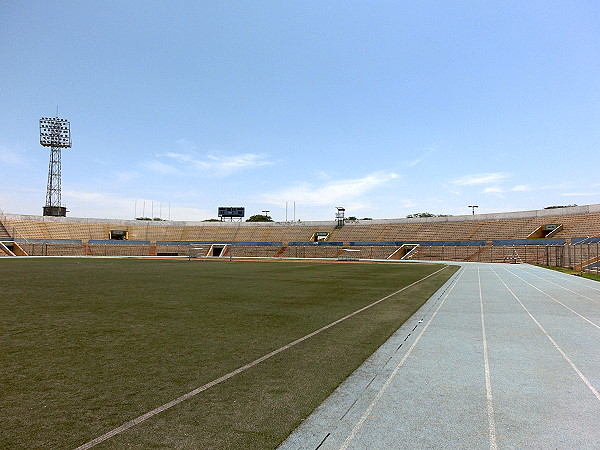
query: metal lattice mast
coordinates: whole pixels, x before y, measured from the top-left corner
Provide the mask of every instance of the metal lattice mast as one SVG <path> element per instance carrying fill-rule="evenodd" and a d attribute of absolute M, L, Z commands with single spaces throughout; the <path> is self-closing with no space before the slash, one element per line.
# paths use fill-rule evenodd
<path fill-rule="evenodd" d="M 50 159 L 48 173 L 46 200 L 45 206 L 49 207 L 54 206 L 61 206 L 61 147 L 51 147 L 50 154 Z"/>
<path fill-rule="evenodd" d="M 50 147 L 50 157 L 46 198 L 46 203 L 44 209 L 44 216 L 66 216 L 66 208 L 61 205 L 61 149 L 71 147 L 70 124 L 66 119 L 44 117 L 40 119 L 40 144 L 46 147 Z"/>

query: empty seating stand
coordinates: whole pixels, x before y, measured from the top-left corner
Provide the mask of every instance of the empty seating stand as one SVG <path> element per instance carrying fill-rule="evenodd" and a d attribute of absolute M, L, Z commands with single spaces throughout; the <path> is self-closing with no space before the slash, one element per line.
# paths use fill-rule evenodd
<path fill-rule="evenodd" d="M 292 257 L 337 258 L 343 248 L 354 249 L 361 259 L 382 259 L 403 257 L 407 248 L 399 252 L 403 245 L 419 246 L 407 257 L 411 259 L 436 260 L 492 261 L 498 262 L 525 261 L 531 262 L 572 261 L 575 255 L 588 255 L 578 247 L 592 244 L 594 239 L 600 236 L 600 204 L 581 207 L 487 215 L 384 220 L 361 220 L 338 227 L 336 222 L 251 223 L 247 222 L 184 222 L 62 218 L 3 214 L 0 219 L 6 239 L 14 239 L 26 253 L 50 255 L 147 256 L 160 254 L 187 255 L 191 244 L 201 243 L 209 248 L 212 244 L 228 246 L 224 254 L 242 257 Z M 541 240 L 527 239 L 537 228 L 548 224 L 559 224 L 563 227 L 551 237 L 559 240 Z M 317 234 L 327 235 L 326 241 L 310 242 Z M 594 264 L 594 254 L 587 260 L 577 262 L 582 266 Z M 117 230 L 127 239 L 122 241 L 111 240 Z M 564 246 L 577 245 L 573 249 L 561 250 Z"/>

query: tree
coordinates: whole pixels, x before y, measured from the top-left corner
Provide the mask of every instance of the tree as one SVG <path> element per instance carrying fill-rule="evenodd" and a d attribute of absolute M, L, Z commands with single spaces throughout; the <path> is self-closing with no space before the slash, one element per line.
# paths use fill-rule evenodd
<path fill-rule="evenodd" d="M 410 214 L 405 217 L 409 218 L 420 218 L 435 217 L 435 215 L 431 213 L 427 212 L 422 212 L 424 213 L 420 213 Z"/>
<path fill-rule="evenodd" d="M 273 222 L 273 220 L 270 215 L 256 214 L 251 216 L 245 221 L 248 222 Z"/>
<path fill-rule="evenodd" d="M 575 204 L 570 204 L 568 205 L 555 205 L 546 207 L 543 209 L 558 209 L 560 208 L 575 207 L 579 205 Z"/>
<path fill-rule="evenodd" d="M 450 217 L 450 215 L 438 214 L 434 214 L 427 212 L 422 212 L 424 213 L 420 213 L 410 214 L 405 217 L 410 218 L 419 218 L 438 217 Z"/>

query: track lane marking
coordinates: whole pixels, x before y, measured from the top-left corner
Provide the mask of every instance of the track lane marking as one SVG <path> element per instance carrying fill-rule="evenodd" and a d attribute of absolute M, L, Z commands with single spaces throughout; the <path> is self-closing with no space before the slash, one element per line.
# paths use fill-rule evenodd
<path fill-rule="evenodd" d="M 168 402 L 115 428 L 76 448 L 75 450 L 86 450 L 119 434 L 180 403 L 191 398 L 200 393 L 250 368 L 255 366 L 276 355 L 320 333 L 364 311 L 423 281 L 437 274 L 451 266 L 447 265 L 440 269 L 396 291 L 325 326 L 291 342 L 245 365 L 187 393 Z"/>
<path fill-rule="evenodd" d="M 340 447 L 340 450 L 346 450 L 358 432 L 362 427 L 365 421 L 381 398 L 402 366 L 424 334 L 442 306 L 462 276 L 466 269 L 461 267 L 459 275 L 453 282 L 452 286 L 446 293 L 438 306 L 411 346 L 404 355 L 376 395 L 356 424 L 349 435 Z"/>
<path fill-rule="evenodd" d="M 478 265 L 477 270 L 480 306 L 480 310 L 482 331 L 482 341 L 484 361 L 484 366 L 486 390 L 487 411 L 488 423 L 488 430 L 490 445 L 490 450 L 497 450 L 497 436 L 495 422 L 495 417 L 493 403 L 493 398 L 488 351 L 488 345 L 485 322 L 484 315 L 483 297 L 480 272 L 480 268 Z"/>
<path fill-rule="evenodd" d="M 571 367 L 600 402 L 600 393 L 589 381 L 585 376 L 562 349 L 526 307 L 517 296 L 504 281 L 493 268 L 491 268 L 492 272 L 497 276 L 502 283 L 517 301 L 542 332 L 550 341 Z"/>
<path fill-rule="evenodd" d="M 553 269 L 538 268 L 541 270 L 547 271 L 548 275 L 554 278 L 559 278 L 562 280 L 567 281 L 576 285 L 588 288 L 593 290 L 600 291 L 600 288 L 595 287 L 587 283 L 580 283 L 576 281 L 582 279 L 582 277 L 569 276 L 569 274 L 564 273 L 552 270 Z M 587 280 L 591 283 L 598 283 L 592 280 Z M 562 275 L 560 274 L 568 276 L 566 277 L 560 276 Z M 534 267 L 538 266 L 531 266 Z M 527 272 L 530 273 L 534 272 Z"/>
<path fill-rule="evenodd" d="M 527 270 L 523 270 L 522 271 L 539 279 L 546 282 L 568 291 L 574 294 L 585 298 L 596 303 L 600 303 L 600 300 L 597 300 L 589 297 L 585 295 L 574 291 L 566 287 L 552 281 L 546 279 L 532 272 L 526 271 Z M 583 285 L 579 284 L 577 285 L 580 286 L 584 287 Z"/>
<path fill-rule="evenodd" d="M 509 271 L 508 269 L 504 268 L 507 272 L 518 278 L 526 283 L 538 291 L 550 298 L 581 318 L 600 330 L 600 326 L 585 317 L 563 303 L 549 294 L 540 289 L 513 272 Z"/>

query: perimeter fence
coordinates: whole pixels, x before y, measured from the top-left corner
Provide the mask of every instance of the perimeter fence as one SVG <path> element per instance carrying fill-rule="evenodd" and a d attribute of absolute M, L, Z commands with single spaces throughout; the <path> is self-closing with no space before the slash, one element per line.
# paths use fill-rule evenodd
<path fill-rule="evenodd" d="M 492 245 L 433 245 L 434 241 L 419 245 L 407 254 L 401 250 L 406 249 L 399 245 L 341 245 L 316 245 L 304 243 L 292 243 L 285 245 L 274 243 L 257 245 L 233 243 L 228 245 L 203 243 L 199 252 L 201 257 L 233 257 L 320 258 L 337 259 L 350 249 L 353 253 L 353 259 L 372 260 L 395 260 L 464 261 L 506 263 L 528 263 L 567 268 L 583 272 L 600 273 L 600 237 L 593 238 L 577 238 L 566 244 L 529 245 L 520 240 L 518 244 Z M 158 256 L 162 255 L 189 256 L 190 243 L 152 244 L 148 241 L 106 241 L 90 241 L 86 244 L 77 240 L 30 240 L 18 239 L 20 246 L 27 256 Z"/>
<path fill-rule="evenodd" d="M 421 246 L 411 259 L 419 260 L 464 261 L 505 263 L 523 263 L 538 264 L 594 273 L 600 273 L 600 238 L 595 239 L 591 242 L 587 242 L 556 245 L 500 245 L 478 246 Z"/>

